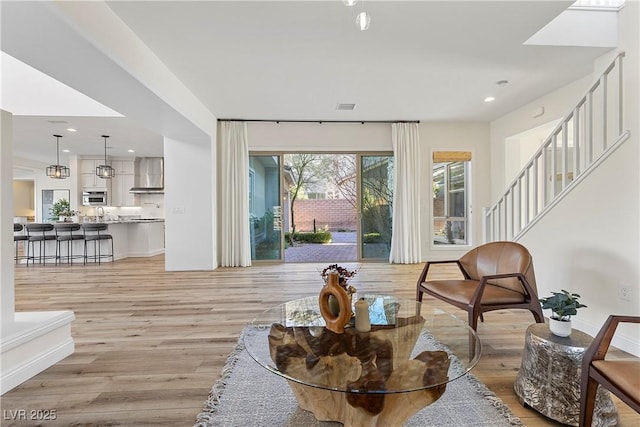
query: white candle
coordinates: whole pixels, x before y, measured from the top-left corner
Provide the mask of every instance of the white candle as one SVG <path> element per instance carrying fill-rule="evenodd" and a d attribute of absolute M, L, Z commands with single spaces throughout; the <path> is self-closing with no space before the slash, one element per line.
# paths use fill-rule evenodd
<path fill-rule="evenodd" d="M 355 304 L 355 327 L 358 332 L 369 332 L 371 329 L 369 314 L 369 304 L 364 298 L 360 298 Z"/>

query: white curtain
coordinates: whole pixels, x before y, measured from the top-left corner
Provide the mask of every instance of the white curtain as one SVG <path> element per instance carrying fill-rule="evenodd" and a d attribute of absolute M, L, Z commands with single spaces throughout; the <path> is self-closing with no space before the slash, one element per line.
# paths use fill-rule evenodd
<path fill-rule="evenodd" d="M 418 123 L 393 123 L 392 128 L 392 139 L 394 154 L 394 183 L 392 232 L 391 247 L 389 259 L 390 263 L 421 263 L 421 255 L 420 198 L 420 151 Z"/>
<path fill-rule="evenodd" d="M 246 123 L 223 121 L 221 125 L 221 137 L 219 163 L 220 173 L 220 209 L 221 267 L 251 266 L 251 260 L 249 218 L 249 158 Z"/>

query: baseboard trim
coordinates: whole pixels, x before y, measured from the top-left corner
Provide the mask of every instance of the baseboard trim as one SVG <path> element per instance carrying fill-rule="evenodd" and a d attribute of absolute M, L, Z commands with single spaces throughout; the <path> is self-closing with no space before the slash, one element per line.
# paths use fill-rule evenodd
<path fill-rule="evenodd" d="M 0 340 L 0 353 L 4 353 L 14 348 L 25 344 L 71 323 L 75 318 L 74 312 L 68 311 L 44 311 L 42 312 L 16 312 L 14 316 L 15 318 L 15 325 L 27 325 L 22 327 L 17 327 L 15 333 L 10 332 Z"/>
<path fill-rule="evenodd" d="M 0 394 L 6 393 L 44 370 L 60 361 L 73 353 L 75 349 L 73 338 L 69 338 L 58 345 L 51 348 L 46 351 L 35 356 L 14 367 L 6 372 L 3 371 L 0 381 Z"/>
<path fill-rule="evenodd" d="M 0 341 L 1 370 L 0 375 L 0 394 L 3 394 L 63 359 L 74 352 L 74 342 L 71 336 L 71 324 L 75 318 L 73 311 L 35 311 L 33 312 L 15 312 L 13 321 L 2 325 L 2 334 Z"/>

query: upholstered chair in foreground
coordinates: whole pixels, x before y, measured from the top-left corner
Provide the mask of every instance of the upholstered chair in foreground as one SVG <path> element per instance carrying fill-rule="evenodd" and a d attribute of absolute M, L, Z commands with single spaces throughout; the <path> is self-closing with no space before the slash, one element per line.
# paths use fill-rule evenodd
<path fill-rule="evenodd" d="M 610 315 L 583 356 L 581 371 L 581 387 L 579 427 L 591 426 L 593 417 L 597 388 L 599 384 L 611 392 L 635 411 L 640 413 L 640 359 L 632 360 L 604 360 L 617 327 L 621 323 L 640 323 L 640 316 L 628 316 Z"/>

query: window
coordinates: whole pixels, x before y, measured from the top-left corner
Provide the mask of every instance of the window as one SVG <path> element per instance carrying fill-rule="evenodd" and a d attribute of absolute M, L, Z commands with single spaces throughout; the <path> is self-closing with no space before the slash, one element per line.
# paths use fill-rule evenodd
<path fill-rule="evenodd" d="M 468 245 L 468 203 L 469 175 L 471 153 L 465 152 L 435 152 L 434 156 L 432 185 L 433 195 L 433 241 L 435 245 Z"/>

